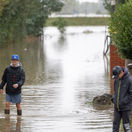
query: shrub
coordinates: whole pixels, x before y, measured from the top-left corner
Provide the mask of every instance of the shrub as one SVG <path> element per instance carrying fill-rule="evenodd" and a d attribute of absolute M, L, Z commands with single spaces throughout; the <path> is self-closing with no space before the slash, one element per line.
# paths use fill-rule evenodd
<path fill-rule="evenodd" d="M 132 0 L 128 2 L 117 7 L 115 11 L 112 15 L 110 19 L 109 29 L 112 39 L 120 54 L 123 58 L 132 59 Z"/>
<path fill-rule="evenodd" d="M 59 31 L 63 34 L 65 32 L 65 28 L 67 25 L 67 23 L 64 18 L 57 18 L 52 24 L 52 25 L 57 27 Z"/>
<path fill-rule="evenodd" d="M 23 39 L 26 35 L 35 36 L 40 36 L 43 32 L 43 27 L 49 15 L 53 12 L 60 11 L 63 5 L 64 4 L 60 1 L 62 0 L 9 0 L 9 2 L 2 8 L 2 12 L 0 15 L 0 41 L 1 43 L 10 41 L 14 41 L 18 38 L 22 38 Z M 2 1 L 6 1 L 8 0 L 4 0 Z"/>

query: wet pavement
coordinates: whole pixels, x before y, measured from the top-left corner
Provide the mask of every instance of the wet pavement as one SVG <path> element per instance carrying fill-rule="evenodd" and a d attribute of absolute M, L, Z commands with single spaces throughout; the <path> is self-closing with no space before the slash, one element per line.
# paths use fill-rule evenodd
<path fill-rule="evenodd" d="M 95 27 L 67 27 L 65 35 L 60 35 L 57 29 L 53 27 L 49 27 L 44 29 L 44 40 L 38 39 L 29 39 L 26 41 L 8 45 L 0 48 L 0 78 L 2 75 L 2 73 L 5 67 L 9 65 L 10 60 L 10 56 L 15 53 L 19 54 L 21 58 L 21 61 L 26 72 L 26 82 L 23 88 L 23 94 L 22 92 L 23 100 L 22 104 L 23 110 L 23 117 L 16 117 L 16 110 L 15 105 L 11 105 L 11 115 L 7 118 L 3 113 L 5 100 L 4 99 L 4 95 L 0 95 L 0 132 L 63 132 L 86 132 L 108 132 L 112 131 L 112 120 L 113 108 L 98 107 L 94 107 L 91 102 L 94 97 L 98 95 L 102 95 L 104 93 L 110 93 L 109 63 L 106 58 L 103 57 L 103 51 L 105 32 L 105 27 L 101 26 Z"/>

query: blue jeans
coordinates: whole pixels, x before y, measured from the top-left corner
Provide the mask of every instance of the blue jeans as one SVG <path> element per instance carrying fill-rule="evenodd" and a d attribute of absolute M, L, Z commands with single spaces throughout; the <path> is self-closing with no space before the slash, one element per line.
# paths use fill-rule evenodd
<path fill-rule="evenodd" d="M 6 102 L 10 102 L 16 104 L 21 103 L 21 94 L 13 95 L 6 94 Z"/>

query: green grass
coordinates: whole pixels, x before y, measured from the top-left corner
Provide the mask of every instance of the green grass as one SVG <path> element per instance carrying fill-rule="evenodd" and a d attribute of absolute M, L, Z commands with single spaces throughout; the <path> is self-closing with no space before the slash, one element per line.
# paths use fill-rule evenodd
<path fill-rule="evenodd" d="M 107 17 L 71 17 L 73 18 L 67 17 L 69 18 L 62 18 L 67 22 L 67 26 L 99 26 L 108 25 L 109 21 L 109 18 Z M 47 21 L 46 26 L 52 26 L 52 23 L 58 18 L 49 18 Z"/>

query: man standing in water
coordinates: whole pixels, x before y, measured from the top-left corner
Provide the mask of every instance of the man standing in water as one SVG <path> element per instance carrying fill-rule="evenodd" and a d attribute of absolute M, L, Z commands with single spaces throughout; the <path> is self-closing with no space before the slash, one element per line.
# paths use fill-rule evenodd
<path fill-rule="evenodd" d="M 114 94 L 112 100 L 114 104 L 114 117 L 113 128 L 113 132 L 119 132 L 120 127 L 120 123 L 121 119 L 123 119 L 123 123 L 124 131 L 127 132 L 131 132 L 130 123 L 130 112 L 132 109 L 132 78 L 128 72 L 128 69 L 126 68 L 122 68 L 119 66 L 115 66 L 113 69 L 113 78 L 115 79 L 114 86 Z"/>
<path fill-rule="evenodd" d="M 8 66 L 5 70 L 3 75 L 1 84 L 0 85 L 0 91 L 1 95 L 3 92 L 3 88 L 6 83 L 6 99 L 5 114 L 10 114 L 10 104 L 12 103 L 16 104 L 17 110 L 17 115 L 21 116 L 22 115 L 21 102 L 21 88 L 24 83 L 25 79 L 25 73 L 20 63 L 19 62 L 19 56 L 17 55 L 12 55 L 11 59 L 11 63 L 10 66 Z"/>

